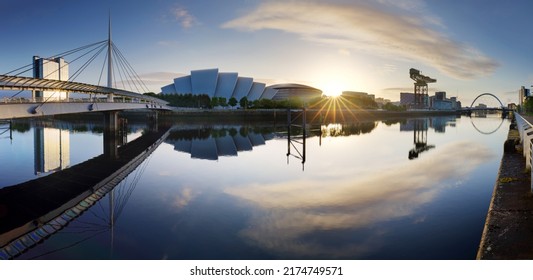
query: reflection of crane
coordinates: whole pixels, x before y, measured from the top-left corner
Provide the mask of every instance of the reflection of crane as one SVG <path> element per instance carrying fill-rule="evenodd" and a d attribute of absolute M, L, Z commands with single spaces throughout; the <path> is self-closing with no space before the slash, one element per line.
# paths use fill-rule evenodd
<path fill-rule="evenodd" d="M 425 120 L 415 120 L 414 127 L 414 140 L 415 148 L 411 149 L 409 152 L 409 159 L 419 158 L 418 157 L 419 153 L 421 153 L 429 150 L 430 149 L 435 148 L 435 146 L 433 145 L 428 145 L 427 142 L 427 128 L 425 124 Z"/>
<path fill-rule="evenodd" d="M 410 78 L 415 81 L 414 86 L 414 107 L 417 109 L 422 109 L 426 107 L 425 104 L 424 99 L 428 94 L 428 87 L 427 83 L 432 83 L 436 82 L 436 79 L 433 79 L 427 76 L 422 75 L 419 70 L 412 68 L 410 70 Z"/>

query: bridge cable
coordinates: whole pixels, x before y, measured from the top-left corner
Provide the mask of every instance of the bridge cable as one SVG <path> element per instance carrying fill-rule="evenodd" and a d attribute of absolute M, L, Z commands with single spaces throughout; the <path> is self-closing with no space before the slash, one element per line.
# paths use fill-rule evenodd
<path fill-rule="evenodd" d="M 69 79 L 71 82 L 75 80 L 98 56 L 98 55 L 106 48 L 102 46 L 93 56 L 89 58 L 89 60 L 84 63 Z"/>
<path fill-rule="evenodd" d="M 76 48 L 47 58 L 48 59 L 50 59 L 56 57 L 67 56 L 71 54 L 82 50 L 107 41 L 104 41 L 106 40 L 94 43 L 81 47 Z M 28 68 L 28 69 L 21 72 L 19 72 L 13 75 L 13 76 L 17 76 L 29 71 L 33 69 L 33 63 L 31 63 L 11 71 L 4 74 L 2 75 L 6 75 L 6 76 L 23 69 Z"/>
<path fill-rule="evenodd" d="M 118 64 L 120 64 L 120 60 L 119 59 L 119 63 L 115 63 L 115 65 L 116 69 L 119 74 L 121 80 L 122 86 L 125 90 L 126 88 L 126 86 L 124 82 L 124 79 L 120 70 L 120 68 Z M 114 48 L 112 51 L 114 52 Z M 131 85 L 130 88 L 131 90 Z"/>
<path fill-rule="evenodd" d="M 142 84 L 147 91 L 149 91 L 148 87 L 145 85 L 143 81 L 132 66 L 131 65 L 125 57 L 120 50 L 121 49 L 116 48 L 120 56 L 125 62 L 128 67 L 133 73 L 134 75 L 140 83 L 141 84 Z M 112 45 L 115 47 L 117 47 L 113 45 L 115 44 Z"/>
<path fill-rule="evenodd" d="M 74 62 L 94 52 L 95 52 L 78 70 L 71 75 L 68 81 L 71 82 L 78 78 L 101 53 L 108 44 L 108 40 L 104 40 L 97 42 L 80 47 L 60 53 L 44 59 L 52 59 L 58 57 L 64 57 L 86 50 L 87 51 L 62 66 L 58 69 L 46 75 L 43 79 L 45 79 L 51 75 L 70 65 Z M 148 92 L 150 91 L 139 75 L 131 65 L 117 46 L 112 42 L 110 43 L 113 52 L 117 58 L 118 63 L 115 66 L 120 76 L 123 88 L 126 89 L 126 82 L 132 92 L 135 88 L 138 93 L 142 91 Z M 3 74 L 7 76 L 14 73 L 14 78 L 26 72 L 31 71 L 34 67 L 34 62 Z M 98 86 L 100 84 L 105 64 L 109 59 L 106 54 L 98 82 Z M 26 90 L 21 90 L 10 97 L 13 98 Z M 38 107 L 47 102 L 53 95 L 38 106 Z M 115 83 L 116 88 L 116 79 L 114 79 Z M 38 81 L 34 81 L 31 85 Z M 114 78 L 116 74 L 113 73 Z"/>
<path fill-rule="evenodd" d="M 103 46 L 97 46 L 97 47 L 90 50 L 78 57 L 73 60 L 72 62 L 76 61 L 80 59 L 90 53 L 94 51 L 98 48 L 100 48 L 100 50 L 95 54 L 86 62 L 82 66 L 82 67 L 75 72 L 71 78 L 69 78 L 69 81 L 72 81 L 78 77 L 87 67 L 99 54 L 103 50 Z M 57 92 L 53 92 L 53 94 L 48 97 L 48 98 L 38 105 L 35 109 L 40 107 L 46 103 L 53 97 L 55 96 Z M 45 78 L 56 72 L 60 70 L 62 68 L 67 66 L 65 65 L 61 67 L 60 68 L 60 69 L 54 71 L 48 74 Z"/>
<path fill-rule="evenodd" d="M 102 68 L 100 74 L 99 79 L 97 85 L 100 86 L 101 84 L 101 80 L 103 73 L 106 63 L 107 59 L 107 54 L 108 56 L 107 52 L 106 52 L 103 62 Z"/>
<path fill-rule="evenodd" d="M 123 59 L 121 57 L 118 53 L 118 51 L 117 50 L 117 55 L 119 58 L 119 60 L 118 60 L 120 64 L 121 65 L 125 75 L 127 75 L 128 79 L 127 82 L 132 91 L 134 91 L 133 87 L 134 89 L 134 86 L 137 92 L 141 92 L 142 91 L 142 87 L 140 90 L 138 86 L 137 87 L 138 82 L 136 82 L 135 77 L 133 77 L 131 72 L 128 68 L 126 64 L 126 61 Z"/>
<path fill-rule="evenodd" d="M 69 55 L 82 50 L 93 46 L 102 43 L 101 42 L 88 45 L 84 47 L 77 48 L 77 49 L 65 52 L 62 54 L 67 53 L 67 55 Z M 97 49 L 100 46 L 96 46 L 98 47 L 92 49 L 71 61 L 70 63 L 74 62 Z M 63 68 L 67 66 L 68 65 L 63 65 L 58 69 L 50 73 L 43 78 L 44 79 L 45 79 L 49 76 L 59 71 Z M 19 75 L 25 72 L 29 71 L 33 69 L 33 64 L 32 62 L 31 67 L 31 68 L 22 72 L 15 74 L 15 76 Z M 11 96 L 11 98 L 12 98 L 25 91 L 26 90 L 22 90 Z M 31 85 L 38 81 L 34 81 L 34 82 L 29 85 Z M 55 56 L 53 56 L 48 58 L 47 59 L 51 58 Z M 49 100 L 50 98 L 46 99 Z"/>
<path fill-rule="evenodd" d="M 129 79 L 130 79 L 131 83 L 128 80 L 128 85 L 133 92 L 133 88 L 131 84 L 133 83 L 138 93 L 139 92 L 140 92 L 139 88 L 136 86 L 135 82 L 135 78 L 132 77 L 125 63 L 125 62 L 124 58 L 120 55 L 118 48 L 117 49 L 114 45 L 113 47 L 113 51 L 118 59 L 117 61 L 120 63 L 116 64 L 122 66 L 122 72 L 123 70 L 126 77 L 126 74 Z"/>

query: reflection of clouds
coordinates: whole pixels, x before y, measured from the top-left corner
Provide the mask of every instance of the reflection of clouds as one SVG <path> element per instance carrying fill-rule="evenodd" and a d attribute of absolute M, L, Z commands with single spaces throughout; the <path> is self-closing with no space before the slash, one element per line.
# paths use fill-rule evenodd
<path fill-rule="evenodd" d="M 315 233 L 343 230 L 360 230 L 367 229 L 374 224 L 412 215 L 418 207 L 433 200 L 440 188 L 446 185 L 446 181 L 465 176 L 477 166 L 493 156 L 489 149 L 470 142 L 461 142 L 440 147 L 429 157 L 425 157 L 391 169 L 384 170 L 356 178 L 352 178 L 353 170 L 346 169 L 343 177 L 335 180 L 293 181 L 247 187 L 236 187 L 225 190 L 227 193 L 252 202 L 264 210 L 252 218 L 250 226 L 241 233 L 260 246 L 281 253 L 296 254 L 302 256 L 319 256 L 324 255 L 340 257 L 359 255 L 366 252 L 379 245 L 379 235 L 372 234 L 364 240 L 351 241 L 343 245 L 341 249 L 303 240 Z"/>
<path fill-rule="evenodd" d="M 173 176 L 175 174 L 173 174 L 169 171 L 159 171 L 157 175 L 160 176 L 165 176 L 165 177 L 169 176 Z"/>
<path fill-rule="evenodd" d="M 173 206 L 177 208 L 177 209 L 181 209 L 187 206 L 197 195 L 198 194 L 194 192 L 192 188 L 188 187 L 187 187 L 183 189 L 182 189 L 180 193 L 176 195 L 173 199 Z"/>

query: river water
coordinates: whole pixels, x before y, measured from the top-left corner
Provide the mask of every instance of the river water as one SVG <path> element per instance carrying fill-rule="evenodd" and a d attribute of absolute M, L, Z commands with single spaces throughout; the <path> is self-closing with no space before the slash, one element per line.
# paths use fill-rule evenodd
<path fill-rule="evenodd" d="M 146 160 L 104 197 L 63 228 L 16 257 L 20 259 L 413 259 L 475 259 L 499 165 L 509 122 L 496 115 L 482 117 L 462 117 L 448 116 L 315 126 L 309 127 L 305 145 L 298 128 L 293 128 L 289 139 L 286 126 L 278 123 L 236 124 L 173 122 L 169 135 Z M 0 126 L 0 189 L 57 172 L 103 154 L 103 130 L 97 121 L 29 120 L 15 123 L 11 132 Z M 125 143 L 141 136 L 148 128 L 145 124 L 129 121 Z"/>

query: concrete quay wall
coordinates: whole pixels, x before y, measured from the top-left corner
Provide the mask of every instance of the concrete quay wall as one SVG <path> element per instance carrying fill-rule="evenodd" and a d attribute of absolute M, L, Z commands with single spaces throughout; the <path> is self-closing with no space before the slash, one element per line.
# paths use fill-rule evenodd
<path fill-rule="evenodd" d="M 520 137 L 514 120 L 510 127 L 507 140 L 504 145 L 504 152 L 495 184 L 478 252 L 477 259 L 533 259 L 533 196 L 531 192 L 531 173 L 526 168 L 526 163 L 519 143 Z M 531 123 L 533 118 L 528 119 Z"/>

